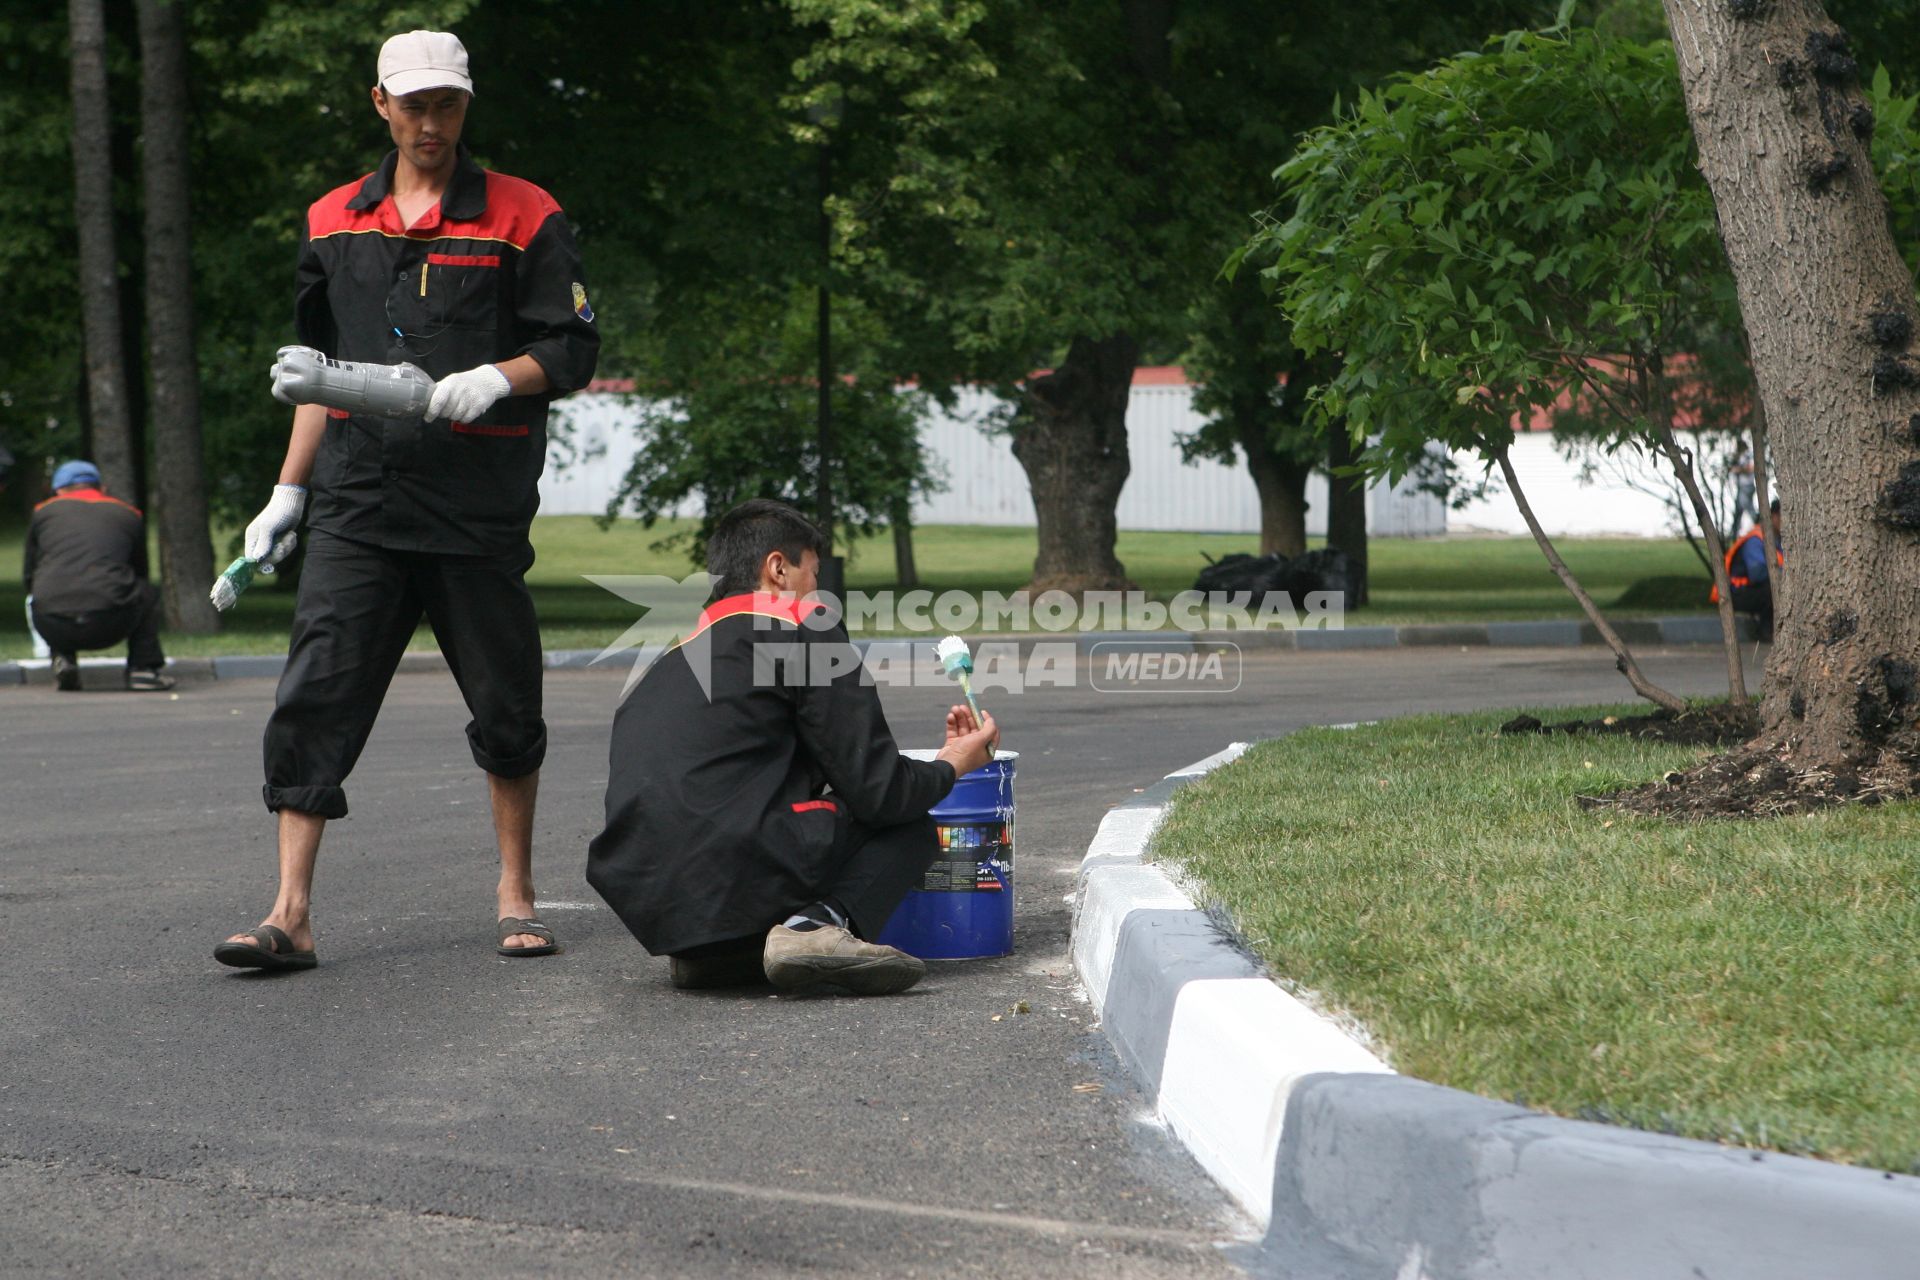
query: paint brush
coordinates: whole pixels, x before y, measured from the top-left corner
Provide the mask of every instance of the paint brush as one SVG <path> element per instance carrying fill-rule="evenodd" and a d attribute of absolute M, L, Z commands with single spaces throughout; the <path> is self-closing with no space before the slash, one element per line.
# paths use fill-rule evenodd
<path fill-rule="evenodd" d="M 223 612 L 233 607 L 239 597 L 253 581 L 258 561 L 243 556 L 234 560 L 216 580 L 209 594 L 216 611 Z"/>
<path fill-rule="evenodd" d="M 940 641 L 936 647 L 935 656 L 939 659 L 944 673 L 958 682 L 973 714 L 977 726 L 984 725 L 980 709 L 971 688 L 970 677 L 973 670 L 972 657 L 967 643 L 960 636 L 950 635 Z"/>

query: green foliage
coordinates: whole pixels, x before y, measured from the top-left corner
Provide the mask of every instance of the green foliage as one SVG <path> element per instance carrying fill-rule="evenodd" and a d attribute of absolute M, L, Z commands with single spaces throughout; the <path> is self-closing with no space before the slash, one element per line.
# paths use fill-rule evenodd
<path fill-rule="evenodd" d="M 1648 415 L 1647 361 L 1732 320 L 1723 310 L 1701 316 L 1725 270 L 1709 193 L 1693 167 L 1691 135 L 1668 45 L 1617 41 L 1583 29 L 1502 36 L 1482 50 L 1361 94 L 1339 120 L 1310 134 L 1278 174 L 1289 203 L 1253 236 L 1241 256 L 1260 264 L 1304 347 L 1341 352 L 1342 369 L 1320 392 L 1321 411 L 1347 417 L 1356 435 L 1379 434 L 1367 465 L 1397 476 L 1419 463 L 1430 440 L 1491 455 L 1511 443 L 1514 414 L 1551 405 L 1571 383 L 1613 407 L 1619 432 L 1638 433 Z"/>
<path fill-rule="evenodd" d="M 1850 35 L 1853 52 L 1863 66 L 1883 65 L 1890 69 L 1892 86 L 1903 90 L 1920 88 L 1920 0 L 1825 0 L 1824 7 L 1830 19 Z"/>
<path fill-rule="evenodd" d="M 1006 384 L 1057 360 L 1074 334 L 1157 333 L 1172 326 L 1193 283 L 1188 263 L 1199 193 L 1168 181 L 1171 153 L 1182 134 L 1176 104 L 1134 74 L 1122 15 L 1107 5 L 1074 4 L 1037 9 L 1011 0 L 897 4 L 887 0 L 786 0 L 811 39 L 788 99 L 795 139 L 811 143 L 830 133 L 836 152 L 836 264 L 872 288 L 867 300 L 919 335 L 912 372 L 937 383 L 953 376 Z M 844 103 L 844 119 L 825 129 L 805 112 L 828 103 Z"/>
<path fill-rule="evenodd" d="M 774 498 L 812 512 L 821 462 L 816 427 L 817 396 L 812 292 L 799 291 L 778 312 L 749 307 L 709 343 L 703 363 L 676 371 L 671 381 L 648 381 L 630 401 L 640 414 L 641 447 L 603 524 L 630 510 L 647 528 L 696 499 L 702 513 L 696 525 L 675 525 L 655 546 L 685 549 L 692 562 L 701 562 L 711 526 L 730 506 L 750 498 Z M 841 380 L 833 389 L 833 454 L 828 465 L 836 516 L 836 542 L 869 533 L 889 521 L 896 503 L 929 489 L 933 480 L 917 438 L 916 421 L 928 403 L 925 393 L 897 387 L 885 370 L 869 363 L 875 347 L 860 340 L 871 320 L 843 306 L 835 322 Z"/>
<path fill-rule="evenodd" d="M 1887 200 L 1890 226 L 1910 271 L 1920 270 L 1920 131 L 1916 131 L 1916 115 L 1920 110 L 1920 92 L 1905 95 L 1897 91 L 1888 67 L 1878 66 L 1866 87 L 1865 97 L 1876 122 L 1870 146 L 1874 167 Z"/>
<path fill-rule="evenodd" d="M 72 214 L 74 175 L 69 149 L 70 124 L 65 6 L 30 18 L 17 8 L 0 17 L 0 168 L 8 176 L 0 186 L 0 279 L 5 281 L 6 304 L 0 312 L 0 441 L 18 457 L 7 505 L 12 508 L 37 498 L 43 462 L 76 451 L 80 441 L 76 405 L 83 374 L 77 247 Z"/>
<path fill-rule="evenodd" d="M 1290 326 L 1248 278 L 1221 282 L 1197 303 L 1190 320 L 1189 348 L 1183 362 L 1194 388 L 1193 409 L 1206 420 L 1201 428 L 1181 441 L 1185 459 L 1209 458 L 1230 463 L 1249 446 L 1249 438 L 1260 441 L 1269 455 L 1307 466 L 1325 457 L 1324 427 L 1306 422 L 1308 403 L 1305 391 L 1319 371 L 1307 375 L 1307 362 L 1291 340 Z"/>

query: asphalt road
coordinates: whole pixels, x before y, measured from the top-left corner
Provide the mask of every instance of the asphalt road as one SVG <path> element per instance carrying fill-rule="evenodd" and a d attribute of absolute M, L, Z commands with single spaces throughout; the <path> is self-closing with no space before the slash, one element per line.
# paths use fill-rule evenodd
<path fill-rule="evenodd" d="M 491 845 L 484 785 L 465 752 L 459 695 L 446 675 L 401 676 L 349 789 L 353 815 L 328 831 L 317 886 L 318 971 L 278 978 L 238 974 L 209 960 L 214 941 L 257 920 L 272 896 L 272 826 L 259 798 L 259 739 L 274 687 L 266 679 L 184 684 L 177 697 L 0 689 L 0 1275 L 176 1276 L 540 1275 L 1232 1277 L 1250 1228 L 1156 1123 L 1101 1039 L 1067 965 L 1072 871 L 1110 804 L 1232 740 L 1415 711 L 1624 699 L 1628 692 L 1600 649 L 1402 651 L 1250 654 L 1236 694 L 1098 693 L 1085 683 L 993 697 L 1007 746 L 1018 750 L 1017 952 L 1009 958 L 941 966 L 906 996 L 879 999 L 678 992 L 584 884 L 584 844 L 598 829 L 616 673 L 556 672 L 546 682 L 551 744 L 537 829 L 542 910 L 565 946 L 553 959 L 505 960 L 493 954 Z M 949 689 L 937 682 L 884 695 L 902 745 L 929 744 Z M 1717 651 L 1645 652 L 1649 675 L 1687 693 L 1714 691 Z"/>

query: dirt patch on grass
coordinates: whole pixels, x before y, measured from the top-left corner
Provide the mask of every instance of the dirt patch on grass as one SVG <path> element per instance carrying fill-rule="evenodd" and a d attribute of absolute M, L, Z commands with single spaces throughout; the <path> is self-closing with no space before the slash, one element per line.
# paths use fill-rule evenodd
<path fill-rule="evenodd" d="M 1752 708 L 1735 708 L 1725 704 L 1712 704 L 1677 713 L 1662 709 L 1640 716 L 1611 716 L 1600 719 L 1566 721 L 1548 724 L 1525 714 L 1501 725 L 1502 736 L 1555 733 L 1624 736 L 1676 745 L 1729 747 L 1746 742 L 1756 734 L 1759 722 Z"/>
<path fill-rule="evenodd" d="M 1920 797 L 1920 734 L 1908 729 L 1875 751 L 1831 767 L 1800 766 L 1774 745 L 1741 748 L 1714 757 L 1690 769 L 1668 773 L 1662 780 L 1605 796 L 1579 796 L 1581 807 L 1618 809 L 1634 813 L 1687 819 L 1778 816 L 1812 811 L 1850 803 L 1871 806 L 1888 801 Z"/>
<path fill-rule="evenodd" d="M 1660 780 L 1611 794 L 1577 797 L 1581 807 L 1685 819 L 1767 817 L 1812 811 L 1848 803 L 1873 805 L 1892 800 L 1920 797 L 1920 733 L 1910 729 L 1890 735 L 1879 748 L 1835 767 L 1800 765 L 1774 745 L 1748 746 L 1759 730 L 1755 711 L 1717 703 L 1676 714 L 1662 709 L 1649 714 L 1547 724 L 1531 716 L 1520 716 L 1501 726 L 1501 734 L 1621 735 L 1677 745 L 1732 748 L 1691 768 L 1670 772 Z"/>

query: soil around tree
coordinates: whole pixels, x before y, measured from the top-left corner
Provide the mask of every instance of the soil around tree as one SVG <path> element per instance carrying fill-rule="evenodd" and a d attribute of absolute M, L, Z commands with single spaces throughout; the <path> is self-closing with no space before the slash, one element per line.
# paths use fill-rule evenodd
<path fill-rule="evenodd" d="M 1503 737 L 1526 734 L 1619 735 L 1676 745 L 1731 746 L 1746 742 L 1756 734 L 1758 723 L 1754 710 L 1718 703 L 1689 708 L 1681 714 L 1663 708 L 1641 716 L 1610 716 L 1602 719 L 1574 720 L 1548 724 L 1524 714 L 1500 726 Z"/>
<path fill-rule="evenodd" d="M 1580 797 L 1583 807 L 1617 809 L 1640 814 L 1687 818 L 1784 816 L 1853 803 L 1871 806 L 1895 800 L 1920 798 L 1920 734 L 1909 729 L 1873 752 L 1832 764 L 1796 761 L 1790 752 L 1773 743 L 1751 745 L 1714 757 L 1689 770 L 1670 773 L 1663 780 L 1602 797 Z"/>
<path fill-rule="evenodd" d="M 1896 800 L 1920 798 L 1920 730 L 1910 726 L 1892 735 L 1881 747 L 1835 764 L 1796 761 L 1791 750 L 1777 743 L 1752 741 L 1760 727 L 1753 709 L 1714 704 L 1676 714 L 1663 709 L 1648 715 L 1546 724 L 1524 715 L 1501 726 L 1503 736 L 1532 733 L 1617 734 L 1682 745 L 1732 747 L 1689 769 L 1670 772 L 1660 780 L 1609 794 L 1577 797 L 1581 807 L 1681 819 L 1772 817 L 1809 812 L 1850 803 L 1870 806 Z"/>

